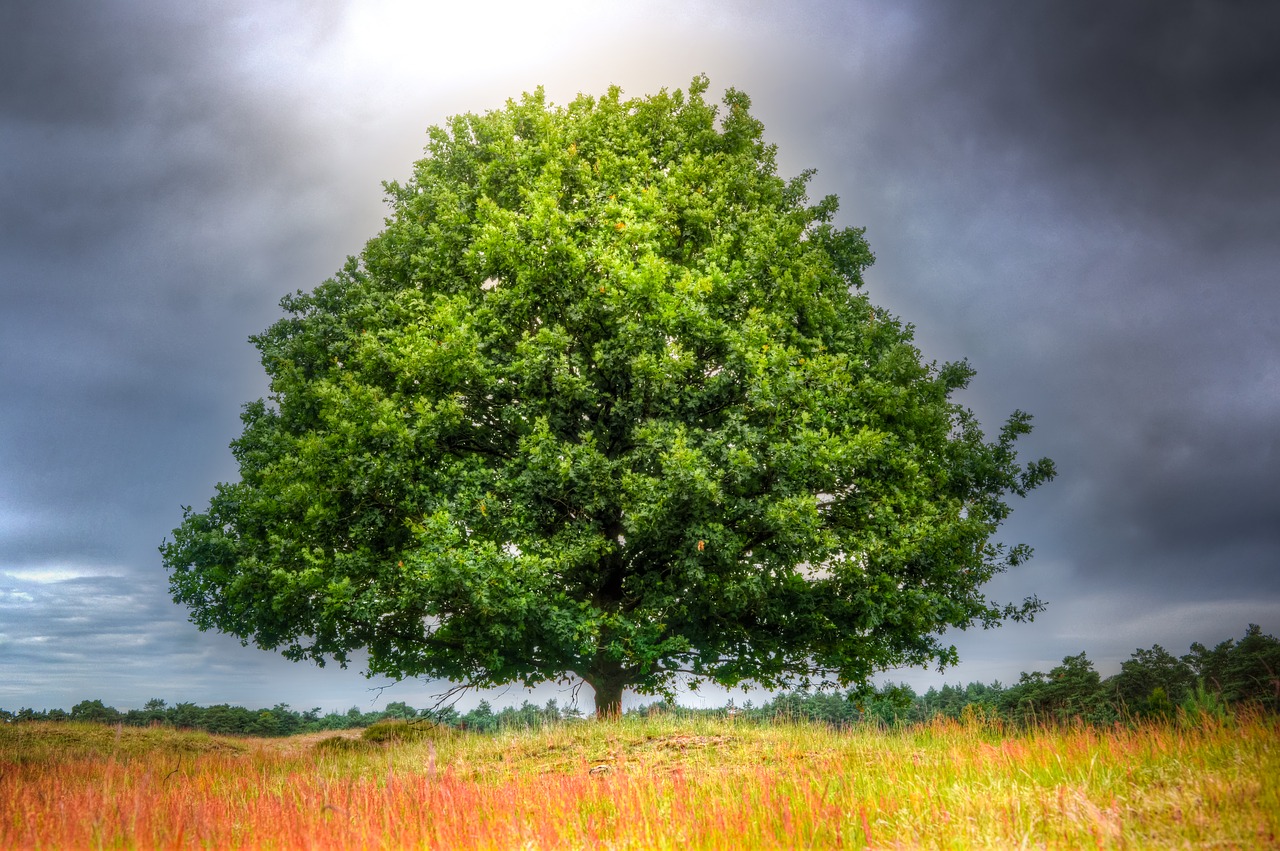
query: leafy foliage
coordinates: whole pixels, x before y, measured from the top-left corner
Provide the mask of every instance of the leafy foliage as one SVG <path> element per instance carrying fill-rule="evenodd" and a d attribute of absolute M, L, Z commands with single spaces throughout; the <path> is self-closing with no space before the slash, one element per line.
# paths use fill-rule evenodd
<path fill-rule="evenodd" d="M 1022 674 L 1018 685 L 1005 698 L 1006 704 L 1015 714 L 1031 719 L 1062 721 L 1077 718 L 1092 722 L 1109 721 L 1116 717 L 1112 708 L 1107 702 L 1100 675 L 1084 653 L 1063 658 L 1062 664 L 1052 669 L 1047 675 L 1038 671 Z"/>
<path fill-rule="evenodd" d="M 1183 657 L 1196 677 L 1211 691 L 1220 695 L 1230 702 L 1255 701 L 1275 711 L 1280 710 L 1280 641 L 1273 636 L 1262 634 L 1260 625 L 1250 624 L 1240 642 L 1228 640 L 1210 649 L 1199 643 L 1192 644 L 1190 653 Z"/>
<path fill-rule="evenodd" d="M 1138 648 L 1129 660 L 1121 663 L 1121 671 L 1110 683 L 1118 700 L 1137 714 L 1168 715 L 1175 704 L 1181 703 L 1191 692 L 1195 679 L 1190 665 L 1184 660 L 1176 658 L 1158 644 L 1147 650 Z"/>
<path fill-rule="evenodd" d="M 967 363 L 926 364 L 912 343 L 912 331 L 859 291 L 872 257 L 861 230 L 835 227 L 836 198 L 810 203 L 804 188 L 812 172 L 784 181 L 745 93 L 729 90 L 720 109 L 703 98 L 709 83 L 701 76 L 683 91 L 624 101 L 617 89 L 553 108 L 539 91 L 487 115 L 462 115 L 435 129 L 410 182 L 386 185 L 391 212 L 384 229 L 329 282 L 282 300 L 287 316 L 254 339 L 271 380 L 271 397 L 245 406 L 243 435 L 233 445 L 241 480 L 220 485 L 206 512 L 190 511 L 163 550 L 175 601 L 189 607 L 194 622 L 301 660 L 348 662 L 366 648 L 370 674 L 440 677 L 481 686 L 579 676 L 595 689 L 598 709 L 617 709 L 623 687 L 665 694 L 680 675 L 727 684 L 860 683 L 884 667 L 954 663 L 957 653 L 939 639 L 944 629 L 1030 618 L 1041 603 L 997 604 L 980 591 L 989 578 L 1028 557 L 1029 548 L 991 542 L 1008 502 L 1053 476 L 1049 460 L 1019 465 L 1013 443 L 1030 429 L 1030 416 L 1016 411 L 989 443 L 970 412 L 950 399 L 973 375 Z"/>

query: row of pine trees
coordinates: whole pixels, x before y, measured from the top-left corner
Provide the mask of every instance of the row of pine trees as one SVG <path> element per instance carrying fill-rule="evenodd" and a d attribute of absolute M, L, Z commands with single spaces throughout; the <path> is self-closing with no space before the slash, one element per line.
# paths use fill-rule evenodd
<path fill-rule="evenodd" d="M 779 695 L 762 707 L 745 706 L 735 714 L 752 718 L 797 717 L 840 725 L 873 721 L 891 725 L 929 721 L 937 717 L 959 718 L 972 712 L 1017 723 L 1082 721 L 1099 725 L 1151 717 L 1171 719 L 1179 712 L 1222 715 L 1247 704 L 1271 712 L 1280 712 L 1280 641 L 1251 623 L 1240 641 L 1228 640 L 1210 649 L 1196 642 L 1184 656 L 1176 657 L 1159 645 L 1136 650 L 1115 676 L 1103 679 L 1085 653 L 1067 657 L 1049 672 L 1022 673 L 1018 683 L 1008 686 L 975 682 L 965 686 L 945 686 L 919 694 L 908 686 L 890 684 L 871 690 L 832 694 L 797 692 Z"/>

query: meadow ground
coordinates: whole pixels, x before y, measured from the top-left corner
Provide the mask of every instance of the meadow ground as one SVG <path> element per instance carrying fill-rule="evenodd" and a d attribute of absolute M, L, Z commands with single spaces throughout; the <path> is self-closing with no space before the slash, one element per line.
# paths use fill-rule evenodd
<path fill-rule="evenodd" d="M 492 849 L 611 848 L 659 849 L 826 848 L 1280 848 L 1280 718 L 1247 714 L 1227 720 L 1117 727 L 1013 730 L 980 718 L 894 730 L 835 730 L 808 724 L 743 725 L 729 721 L 626 718 L 488 735 L 435 731 L 386 744 L 326 734 L 271 740 L 214 737 L 199 733 L 68 724 L 0 724 L 0 848 L 243 848 Z"/>

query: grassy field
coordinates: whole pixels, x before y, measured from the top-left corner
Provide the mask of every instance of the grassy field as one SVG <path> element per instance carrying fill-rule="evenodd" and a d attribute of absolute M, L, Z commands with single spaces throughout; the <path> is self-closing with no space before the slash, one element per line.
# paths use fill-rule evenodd
<path fill-rule="evenodd" d="M 1008 731 L 980 719 L 890 731 L 836 731 L 809 725 L 748 726 L 725 721 L 678 721 L 662 718 L 578 724 L 488 736 L 445 732 L 386 744 L 316 735 L 274 740 L 232 739 L 185 732 L 62 724 L 0 725 L 0 848 L 443 848 L 974 848 L 1280 848 L 1280 724 L 1275 717 L 1244 716 L 1223 722 L 1129 728 Z"/>

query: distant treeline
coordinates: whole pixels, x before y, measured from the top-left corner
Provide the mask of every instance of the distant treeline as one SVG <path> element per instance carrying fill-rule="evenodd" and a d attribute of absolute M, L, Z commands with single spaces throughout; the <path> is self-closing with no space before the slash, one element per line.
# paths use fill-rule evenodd
<path fill-rule="evenodd" d="M 947 685 L 918 695 L 910 686 L 894 684 L 842 693 L 798 691 L 779 694 L 765 704 L 697 711 L 661 702 L 631 710 L 629 714 L 665 712 L 682 715 L 731 715 L 744 721 L 766 722 L 781 719 L 801 719 L 843 726 L 864 723 L 893 725 L 926 722 L 939 717 L 959 718 L 972 713 L 1017 723 L 1082 721 L 1099 725 L 1145 718 L 1173 718 L 1179 714 L 1223 716 L 1244 704 L 1280 714 L 1280 641 L 1251 623 L 1240 641 L 1228 640 L 1210 649 L 1196 642 L 1187 654 L 1177 658 L 1158 645 L 1135 651 L 1116 675 L 1103 680 L 1084 653 L 1066 658 L 1049 672 L 1022 673 L 1017 684 Z M 135 726 L 161 725 L 232 735 L 277 736 L 367 727 L 385 720 L 406 720 L 484 732 L 510 728 L 530 728 L 582 718 L 576 707 L 561 708 L 555 699 L 540 707 L 528 702 L 496 711 L 486 700 L 465 714 L 451 707 L 419 709 L 394 701 L 378 712 L 362 712 L 358 707 L 322 715 L 318 708 L 300 713 L 284 704 L 258 711 L 224 704 L 208 707 L 151 699 L 140 709 L 120 711 L 97 700 L 83 700 L 68 711 L 20 709 L 15 713 L 0 709 L 0 722 L 76 720 Z"/>
<path fill-rule="evenodd" d="M 409 720 L 440 724 L 456 728 L 490 732 L 506 727 L 534 727 L 582 717 L 582 713 L 574 708 L 561 708 L 555 699 L 540 707 L 526 701 L 519 707 L 508 707 L 495 711 L 489 702 L 482 700 L 476 708 L 462 714 L 451 706 L 435 709 L 416 709 L 402 702 L 390 702 L 380 711 L 363 712 L 356 706 L 344 713 L 334 712 L 322 715 L 319 708 L 300 712 L 283 703 L 268 709 L 252 709 L 224 704 L 202 707 L 188 702 L 170 706 L 162 699 L 151 699 L 140 709 L 120 711 L 97 700 L 83 700 L 68 711 L 57 709 L 41 711 L 23 708 L 15 712 L 0 710 L 0 722 L 53 721 L 84 721 L 142 727 L 160 725 L 226 735 L 287 736 L 304 733 L 366 728 L 380 721 Z"/>
<path fill-rule="evenodd" d="M 890 725 L 928 721 L 938 717 L 960 718 L 967 713 L 1019 723 L 1082 721 L 1099 725 L 1144 718 L 1174 718 L 1178 713 L 1222 715 L 1245 704 L 1280 713 L 1280 641 L 1251 623 L 1240 641 L 1227 640 L 1211 649 L 1194 642 L 1188 654 L 1176 658 L 1159 645 L 1136 650 L 1116 675 L 1103 679 L 1085 653 L 1068 657 L 1048 672 L 1021 673 L 1018 684 L 1007 686 L 974 682 L 964 687 L 947 685 L 918 694 L 909 686 L 891 684 L 871 690 L 831 694 L 800 691 L 782 694 L 759 708 L 748 704 L 734 713 L 752 720 L 788 716 L 842 725 L 872 721 Z"/>

